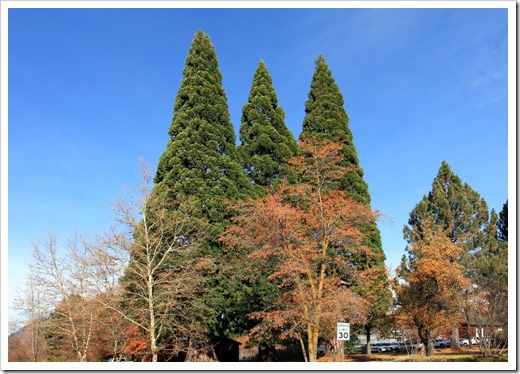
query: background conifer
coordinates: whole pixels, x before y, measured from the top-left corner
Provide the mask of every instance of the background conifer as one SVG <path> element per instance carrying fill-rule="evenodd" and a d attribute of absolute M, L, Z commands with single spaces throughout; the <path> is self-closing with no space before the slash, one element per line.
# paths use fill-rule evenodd
<path fill-rule="evenodd" d="M 303 129 L 299 139 L 313 138 L 320 140 L 326 139 L 344 144 L 342 151 L 343 158 L 339 163 L 351 169 L 338 181 L 341 189 L 345 191 L 346 197 L 351 197 L 359 202 L 369 205 L 371 200 L 367 184 L 363 178 L 364 173 L 360 166 L 356 148 L 353 142 L 353 135 L 349 127 L 349 118 L 344 107 L 344 100 L 339 88 L 334 79 L 324 57 L 321 55 L 315 60 L 316 66 L 311 83 L 311 87 L 305 107 L 305 115 L 303 123 Z M 370 337 L 370 332 L 382 315 L 386 312 L 390 305 L 391 294 L 387 286 L 388 282 L 384 271 L 374 272 L 381 275 L 372 278 L 370 283 L 359 287 L 359 292 L 369 299 L 370 305 L 368 320 L 366 327 L 368 342 Z M 365 256 L 357 256 L 353 261 L 359 269 L 367 270 L 373 268 L 383 269 L 385 259 L 379 230 L 375 221 L 366 227 L 365 232 L 369 234 L 365 244 L 369 247 L 371 251 L 378 255 L 376 258 L 369 259 Z M 370 346 L 367 346 L 367 354 L 370 355 Z"/>
<path fill-rule="evenodd" d="M 285 114 L 282 107 L 278 105 L 278 100 L 271 78 L 264 62 L 261 59 L 254 74 L 248 101 L 243 107 L 242 112 L 240 132 L 240 139 L 242 143 L 239 149 L 242 157 L 243 167 L 254 185 L 265 187 L 272 187 L 278 178 L 288 178 L 289 170 L 286 161 L 297 154 L 298 150 L 296 142 L 292 134 L 285 125 Z"/>

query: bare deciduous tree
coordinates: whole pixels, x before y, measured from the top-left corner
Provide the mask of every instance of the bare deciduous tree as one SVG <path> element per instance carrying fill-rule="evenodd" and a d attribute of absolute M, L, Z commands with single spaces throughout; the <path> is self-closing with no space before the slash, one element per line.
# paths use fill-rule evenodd
<path fill-rule="evenodd" d="M 62 337 L 70 346 L 80 362 L 86 362 L 91 341 L 95 307 L 92 300 L 94 295 L 93 280 L 88 268 L 88 249 L 89 245 L 86 239 L 79 235 L 72 235 L 64 246 L 60 249 L 56 234 L 50 233 L 47 237 L 33 243 L 33 258 L 34 280 L 40 287 L 45 296 L 44 300 L 40 299 L 39 305 L 47 310 L 51 317 L 47 326 L 50 332 Z"/>
<path fill-rule="evenodd" d="M 148 166 L 141 160 L 141 184 L 138 197 L 130 193 L 127 199 L 117 198 L 113 208 L 118 226 L 112 230 L 99 245 L 93 257 L 93 266 L 96 272 L 106 276 L 96 276 L 100 293 L 99 299 L 104 306 L 115 311 L 137 327 L 146 335 L 152 362 L 158 361 L 159 352 L 175 354 L 192 339 L 197 336 L 199 330 L 194 322 L 194 306 L 198 301 L 201 290 L 200 261 L 198 250 L 204 224 L 194 215 L 195 206 L 190 200 L 170 202 L 165 199 L 163 194 L 151 188 L 151 177 Z M 127 265 L 118 287 L 111 276 L 119 266 L 127 261 Z"/>
<path fill-rule="evenodd" d="M 16 296 L 14 300 L 13 308 L 21 312 L 25 320 L 19 321 L 23 326 L 24 334 L 23 334 L 29 349 L 30 360 L 36 362 L 41 361 L 45 354 L 44 326 L 48 315 L 43 307 L 43 301 L 45 297 L 41 286 L 35 278 L 33 269 L 30 269 L 27 280 L 23 288 L 18 288 Z"/>

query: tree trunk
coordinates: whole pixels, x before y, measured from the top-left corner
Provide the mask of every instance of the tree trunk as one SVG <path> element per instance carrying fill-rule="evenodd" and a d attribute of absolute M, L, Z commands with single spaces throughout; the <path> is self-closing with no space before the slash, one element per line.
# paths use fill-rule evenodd
<path fill-rule="evenodd" d="M 339 341 L 338 343 L 339 357 L 341 362 L 344 362 L 344 341 Z"/>
<path fill-rule="evenodd" d="M 317 358 L 317 350 L 318 336 L 317 331 L 313 327 L 309 327 L 308 330 L 308 356 L 309 362 L 316 362 Z"/>
<path fill-rule="evenodd" d="M 366 331 L 367 343 L 366 350 L 367 348 L 366 355 L 367 359 L 371 357 L 371 339 L 370 341 L 371 335 L 371 327 L 370 325 L 366 325 Z"/>
<path fill-rule="evenodd" d="M 333 339 L 331 346 L 332 356 L 333 358 L 333 362 L 338 362 L 338 351 L 339 341 L 338 341 L 335 339 Z"/>
<path fill-rule="evenodd" d="M 427 356 L 434 356 L 435 352 L 434 347 L 434 342 L 432 337 L 431 337 L 429 333 L 428 336 L 426 340 L 426 344 L 422 343 L 425 345 L 426 355 Z"/>
<path fill-rule="evenodd" d="M 451 346 L 454 348 L 460 348 L 459 332 L 458 327 L 455 327 L 451 332 Z"/>
<path fill-rule="evenodd" d="M 307 353 L 303 339 L 301 336 L 301 335 L 298 334 L 298 339 L 300 343 L 305 362 L 309 362 L 308 356 Z"/>

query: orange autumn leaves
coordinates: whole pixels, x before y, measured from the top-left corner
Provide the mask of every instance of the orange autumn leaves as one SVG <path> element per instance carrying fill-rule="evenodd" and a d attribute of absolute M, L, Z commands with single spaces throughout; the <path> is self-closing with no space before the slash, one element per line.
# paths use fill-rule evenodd
<path fill-rule="evenodd" d="M 464 270 L 459 260 L 464 253 L 464 249 L 445 235 L 441 227 L 435 225 L 432 220 L 423 222 L 424 230 L 417 230 L 411 244 L 410 252 L 413 256 L 406 264 L 402 264 L 397 270 L 399 277 L 403 282 L 396 280 L 395 288 L 399 305 L 398 315 L 401 320 L 409 319 L 416 326 L 418 335 L 427 348 L 427 355 L 433 355 L 433 339 L 451 325 L 457 325 L 459 320 L 463 293 L 460 291 L 471 287 L 468 280 L 464 275 Z"/>
<path fill-rule="evenodd" d="M 239 213 L 221 239 L 226 245 L 247 252 L 247 266 L 252 274 L 262 274 L 279 289 L 275 303 L 266 307 L 265 311 L 254 313 L 250 316 L 261 321 L 251 332 L 260 334 L 271 329 L 284 329 L 283 337 L 293 337 L 307 342 L 308 361 L 315 361 L 318 336 L 331 333 L 332 327 L 345 317 L 352 322 L 363 322 L 367 303 L 359 296 L 353 293 L 350 282 L 358 276 L 352 262 L 352 256 L 363 254 L 368 258 L 378 256 L 363 244 L 366 235 L 361 230 L 381 215 L 345 196 L 345 192 L 338 189 L 336 184 L 340 177 L 350 169 L 339 164 L 342 143 L 301 141 L 301 155 L 289 161 L 299 177 L 300 183 L 292 184 L 283 181 L 272 189 L 268 189 L 264 197 L 232 205 Z"/>

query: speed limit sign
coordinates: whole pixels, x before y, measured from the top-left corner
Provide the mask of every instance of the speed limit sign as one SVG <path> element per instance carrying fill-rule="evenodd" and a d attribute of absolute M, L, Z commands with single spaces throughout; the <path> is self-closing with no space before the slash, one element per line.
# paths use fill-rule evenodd
<path fill-rule="evenodd" d="M 343 341 L 350 340 L 350 324 L 348 323 L 337 323 L 337 340 L 341 340 Z"/>

